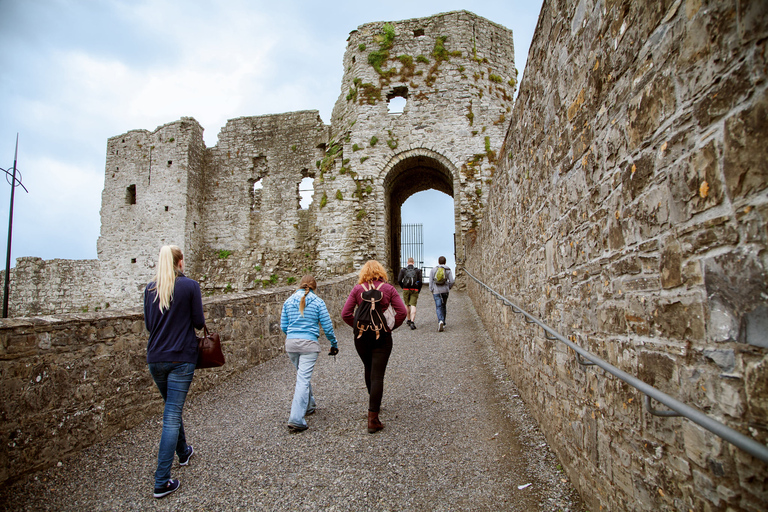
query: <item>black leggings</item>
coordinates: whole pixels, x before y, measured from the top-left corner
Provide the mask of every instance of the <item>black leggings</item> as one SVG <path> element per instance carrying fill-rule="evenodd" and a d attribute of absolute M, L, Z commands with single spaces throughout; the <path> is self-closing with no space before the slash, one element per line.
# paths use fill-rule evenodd
<path fill-rule="evenodd" d="M 369 404 L 369 411 L 379 412 L 383 394 L 384 377 L 387 365 L 392 349 L 392 338 L 391 333 L 381 332 L 378 341 L 373 332 L 367 331 L 359 338 L 355 338 L 355 347 L 360 358 L 364 365 L 364 372 L 366 386 L 370 395 Z"/>

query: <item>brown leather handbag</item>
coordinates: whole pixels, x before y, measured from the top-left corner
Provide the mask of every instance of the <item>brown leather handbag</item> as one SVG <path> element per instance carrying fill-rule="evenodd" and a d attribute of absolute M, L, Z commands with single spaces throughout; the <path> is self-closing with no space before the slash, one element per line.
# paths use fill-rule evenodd
<path fill-rule="evenodd" d="M 204 337 L 198 337 L 198 355 L 197 368 L 208 368 L 219 367 L 225 364 L 225 359 L 221 347 L 220 337 L 218 333 L 210 333 L 206 325 L 204 328 Z"/>

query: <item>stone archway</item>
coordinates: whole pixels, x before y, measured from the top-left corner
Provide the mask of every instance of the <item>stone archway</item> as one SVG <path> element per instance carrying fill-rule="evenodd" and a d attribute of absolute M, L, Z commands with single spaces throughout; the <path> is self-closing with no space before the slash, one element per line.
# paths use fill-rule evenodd
<path fill-rule="evenodd" d="M 386 252 L 387 267 L 395 274 L 401 266 L 400 257 L 400 242 L 401 208 L 406 199 L 418 192 L 434 189 L 454 197 L 454 216 L 455 232 L 460 233 L 459 224 L 460 213 L 456 203 L 454 192 L 457 188 L 455 181 L 458 177 L 457 168 L 445 156 L 425 148 L 416 148 L 400 153 L 391 159 L 383 169 L 385 200 L 385 215 L 387 243 Z"/>

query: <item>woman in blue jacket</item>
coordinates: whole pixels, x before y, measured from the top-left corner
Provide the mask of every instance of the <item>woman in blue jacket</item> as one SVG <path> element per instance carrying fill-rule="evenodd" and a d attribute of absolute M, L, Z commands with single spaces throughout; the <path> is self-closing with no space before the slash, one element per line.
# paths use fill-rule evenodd
<path fill-rule="evenodd" d="M 331 345 L 330 355 L 338 354 L 338 350 L 332 322 L 325 304 L 315 293 L 317 283 L 313 276 L 307 275 L 301 279 L 298 290 L 284 302 L 281 317 L 281 330 L 288 335 L 285 342 L 285 350 L 297 371 L 296 384 L 287 428 L 295 433 L 308 429 L 305 416 L 314 413 L 316 405 L 310 382 L 312 373 L 320 351 L 319 336 L 319 324 L 322 328 Z"/>
<path fill-rule="evenodd" d="M 198 355 L 198 345 L 195 329 L 202 329 L 205 325 L 200 288 L 197 282 L 184 276 L 184 263 L 182 251 L 177 246 L 162 246 L 159 255 L 156 276 L 145 288 L 144 299 L 144 315 L 146 327 L 150 334 L 147 349 L 147 360 L 150 372 L 165 402 L 162 431 L 158 453 L 157 469 L 155 474 L 154 497 L 161 498 L 177 490 L 180 484 L 179 480 L 171 479 L 171 467 L 175 451 L 178 456 L 180 465 L 187 465 L 194 451 L 191 445 L 187 445 L 182 419 L 182 409 L 193 377 Z"/>

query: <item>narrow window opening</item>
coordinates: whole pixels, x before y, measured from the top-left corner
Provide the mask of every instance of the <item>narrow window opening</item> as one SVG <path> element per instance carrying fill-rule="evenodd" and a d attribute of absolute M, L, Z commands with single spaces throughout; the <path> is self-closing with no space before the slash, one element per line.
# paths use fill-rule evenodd
<path fill-rule="evenodd" d="M 252 186 L 250 190 L 251 192 L 251 210 L 256 211 L 260 210 L 261 197 L 263 186 L 262 180 L 263 179 L 259 178 L 254 181 Z"/>
<path fill-rule="evenodd" d="M 196 229 L 197 223 L 195 222 L 193 222 L 193 229 Z"/>
<path fill-rule="evenodd" d="M 408 87 L 397 87 L 387 94 L 388 110 L 389 113 L 395 115 L 399 115 L 403 114 L 407 102 L 408 92 Z"/>
<path fill-rule="evenodd" d="M 170 167 L 172 164 L 172 160 L 168 160 L 167 162 L 167 166 Z"/>
<path fill-rule="evenodd" d="M 353 64 L 356 63 L 356 58 L 354 55 L 352 58 L 352 62 Z"/>
<path fill-rule="evenodd" d="M 414 37 L 420 37 L 425 35 L 424 29 L 420 28 L 421 29 L 415 29 L 413 32 Z"/>
<path fill-rule="evenodd" d="M 310 177 L 307 177 L 302 179 L 298 185 L 299 205 L 301 209 L 307 209 L 311 204 L 313 199 L 314 187 L 314 179 Z"/>
<path fill-rule="evenodd" d="M 168 212 L 169 211 L 169 207 L 167 206 L 165 206 L 165 211 Z"/>
<path fill-rule="evenodd" d="M 135 264 L 137 260 L 135 259 L 137 258 L 131 258 L 131 263 L 134 264 Z"/>
<path fill-rule="evenodd" d="M 131 184 L 133 185 L 128 186 L 126 190 L 126 204 L 131 205 L 137 204 L 136 203 L 136 188 L 135 184 Z"/>

